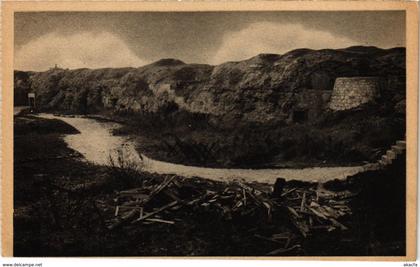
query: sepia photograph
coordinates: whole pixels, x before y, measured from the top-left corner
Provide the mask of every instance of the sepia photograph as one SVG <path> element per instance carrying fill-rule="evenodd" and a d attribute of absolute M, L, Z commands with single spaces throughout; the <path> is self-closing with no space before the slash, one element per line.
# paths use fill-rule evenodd
<path fill-rule="evenodd" d="M 10 90 L 12 97 L 13 157 L 13 229 L 13 257 L 145 256 L 266 257 L 326 257 L 407 256 L 409 232 L 407 218 L 407 148 L 417 149 L 417 140 L 410 143 L 407 132 L 407 15 L 405 10 L 312 10 L 134 11 L 15 11 L 13 15 L 13 86 Z"/>

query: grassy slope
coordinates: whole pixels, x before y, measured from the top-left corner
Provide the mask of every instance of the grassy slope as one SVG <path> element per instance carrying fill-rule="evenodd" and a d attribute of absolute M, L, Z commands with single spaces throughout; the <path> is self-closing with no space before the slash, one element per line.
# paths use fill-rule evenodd
<path fill-rule="evenodd" d="M 14 152 L 15 165 L 14 170 L 14 203 L 15 207 L 14 224 L 14 248 L 16 256 L 31 255 L 56 255 L 60 249 L 64 249 L 65 243 L 70 243 L 74 240 L 81 240 L 85 239 L 77 223 L 75 229 L 69 231 L 68 225 L 71 216 L 70 206 L 81 208 L 81 203 L 72 205 L 76 199 L 68 197 L 65 192 L 57 191 L 56 187 L 70 187 L 80 184 L 91 182 L 98 179 L 105 173 L 103 168 L 84 163 L 78 160 L 76 152 L 69 149 L 61 138 L 61 134 L 70 134 L 78 132 L 74 128 L 57 120 L 49 120 L 30 117 L 17 117 L 15 121 Z M 79 200 L 83 203 L 88 202 L 89 198 Z M 61 158 L 70 155 L 74 157 Z M 94 219 L 89 218 L 86 223 Z"/>
<path fill-rule="evenodd" d="M 118 118 L 126 125 L 121 129 L 117 129 L 116 134 L 137 136 L 139 151 L 155 159 L 184 164 L 201 166 L 222 167 L 294 167 L 317 166 L 337 166 L 361 164 L 365 161 L 376 161 L 396 140 L 404 138 L 405 128 L 405 120 L 403 116 L 384 110 L 379 106 L 370 106 L 362 109 L 336 113 L 332 112 L 327 112 L 319 116 L 316 120 L 300 124 L 286 124 L 282 123 L 268 124 L 252 124 L 246 123 L 229 125 L 213 117 L 196 114 L 189 114 L 182 111 L 173 111 L 170 116 L 162 114 L 125 115 Z"/>

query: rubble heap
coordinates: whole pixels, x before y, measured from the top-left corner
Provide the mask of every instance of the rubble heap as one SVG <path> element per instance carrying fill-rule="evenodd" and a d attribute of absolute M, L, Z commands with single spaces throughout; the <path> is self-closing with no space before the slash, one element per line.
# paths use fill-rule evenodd
<path fill-rule="evenodd" d="M 348 204 L 349 199 L 355 195 L 347 190 L 336 192 L 327 190 L 320 184 L 294 185 L 279 177 L 274 186 L 252 183 L 247 183 L 237 180 L 225 183 L 199 179 L 190 179 L 173 176 L 169 176 L 158 182 L 154 180 L 146 182 L 140 187 L 122 191 L 116 192 L 105 224 L 110 231 L 129 229 L 131 227 L 142 227 L 142 225 L 159 224 L 175 225 L 182 222 L 185 217 L 194 214 L 204 219 L 216 216 L 226 221 L 230 221 L 238 227 L 243 228 L 255 238 L 264 240 L 276 245 L 276 249 L 267 251 L 266 255 L 294 255 L 301 254 L 301 242 L 315 233 L 328 233 L 348 230 L 344 223 L 346 216 L 352 214 Z M 98 205 L 109 206 L 105 202 L 99 201 Z"/>

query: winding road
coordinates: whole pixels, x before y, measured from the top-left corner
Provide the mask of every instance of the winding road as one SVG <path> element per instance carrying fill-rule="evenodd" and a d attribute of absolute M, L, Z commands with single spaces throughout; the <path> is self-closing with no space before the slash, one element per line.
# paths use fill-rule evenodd
<path fill-rule="evenodd" d="M 149 172 L 163 174 L 174 174 L 187 177 L 193 177 L 195 176 L 209 179 L 226 181 L 237 179 L 267 183 L 274 183 L 277 177 L 282 177 L 288 180 L 295 180 L 323 182 L 334 179 L 343 179 L 350 175 L 363 171 L 363 166 L 343 167 L 318 167 L 298 169 L 243 169 L 221 168 L 213 168 L 190 166 L 165 162 L 152 159 L 138 153 L 135 148 L 135 143 L 128 137 L 116 136 L 112 135 L 112 130 L 121 126 L 116 123 L 106 122 L 100 122 L 93 119 L 81 117 L 63 117 L 44 113 L 37 116 L 49 119 L 59 119 L 71 125 L 75 128 L 80 131 L 80 134 L 67 135 L 63 138 L 69 147 L 81 153 L 87 161 L 102 165 L 110 165 L 110 158 L 115 161 L 118 160 L 118 156 L 121 155 L 134 166 L 140 166 L 145 170 Z"/>

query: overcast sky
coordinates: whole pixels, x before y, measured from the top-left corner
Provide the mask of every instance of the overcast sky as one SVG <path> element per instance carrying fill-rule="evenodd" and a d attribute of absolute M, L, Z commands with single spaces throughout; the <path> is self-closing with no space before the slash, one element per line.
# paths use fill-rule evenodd
<path fill-rule="evenodd" d="M 150 63 L 163 58 L 176 58 L 188 63 L 197 63 L 218 64 L 228 61 L 234 61 L 246 59 L 261 53 L 276 53 L 281 54 L 297 48 L 341 48 L 356 45 L 366 45 L 387 48 L 405 45 L 405 15 L 403 11 L 384 11 L 382 12 L 199 12 L 172 13 L 156 12 L 118 12 L 112 13 L 90 12 L 37 12 L 15 13 L 15 69 L 40 71 L 45 70 L 56 64 L 64 68 L 136 67 Z"/>

